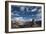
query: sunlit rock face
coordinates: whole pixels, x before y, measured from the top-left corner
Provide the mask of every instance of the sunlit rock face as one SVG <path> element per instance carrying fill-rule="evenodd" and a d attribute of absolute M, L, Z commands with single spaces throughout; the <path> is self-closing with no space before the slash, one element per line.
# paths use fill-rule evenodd
<path fill-rule="evenodd" d="M 26 23 L 22 21 L 18 21 L 19 24 L 17 25 L 24 25 Z"/>

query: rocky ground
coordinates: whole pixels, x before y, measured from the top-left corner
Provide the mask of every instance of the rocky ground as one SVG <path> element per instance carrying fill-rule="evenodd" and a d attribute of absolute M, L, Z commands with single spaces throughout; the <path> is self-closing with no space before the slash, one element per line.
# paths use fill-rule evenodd
<path fill-rule="evenodd" d="M 12 28 L 23 28 L 34 27 L 41 27 L 41 21 L 40 21 L 35 23 L 31 22 L 26 22 L 26 23 L 22 25 L 18 25 L 20 24 L 16 22 L 17 23 L 12 23 L 11 27 L 12 25 Z"/>

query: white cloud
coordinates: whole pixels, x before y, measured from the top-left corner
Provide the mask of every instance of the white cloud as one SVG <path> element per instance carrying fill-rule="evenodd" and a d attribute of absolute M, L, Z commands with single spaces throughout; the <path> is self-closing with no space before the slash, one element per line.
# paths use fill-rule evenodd
<path fill-rule="evenodd" d="M 15 11 L 13 12 L 15 13 L 19 13 L 21 12 Z"/>
<path fill-rule="evenodd" d="M 11 15 L 13 15 L 15 14 L 11 12 Z"/>
<path fill-rule="evenodd" d="M 33 12 L 37 10 L 37 8 L 35 8 L 31 10 Z"/>
<path fill-rule="evenodd" d="M 16 17 L 15 16 L 16 20 L 23 21 L 32 21 L 32 19 L 25 19 L 22 17 Z"/>
<path fill-rule="evenodd" d="M 41 19 L 35 19 L 35 21 L 41 21 L 43 19 L 39 18 Z"/>
<path fill-rule="evenodd" d="M 13 14 L 16 16 L 20 16 L 20 15 L 16 13 L 17 14 Z"/>
<path fill-rule="evenodd" d="M 35 21 L 39 21 L 43 18 L 40 17 L 42 17 L 41 13 L 40 13 L 36 15 L 36 17 Z"/>
<path fill-rule="evenodd" d="M 29 19 L 29 21 L 32 21 L 32 19 Z"/>
<path fill-rule="evenodd" d="M 23 17 L 14 17 L 13 20 L 20 21 L 24 20 L 23 19 Z"/>
<path fill-rule="evenodd" d="M 32 16 L 34 16 L 33 14 Z"/>
<path fill-rule="evenodd" d="M 15 21 L 19 22 L 23 22 L 32 21 L 32 19 L 25 19 L 22 17 L 15 17 L 11 20 L 14 21 L 15 23 Z"/>
<path fill-rule="evenodd" d="M 27 9 L 26 7 L 27 12 L 30 12 L 28 7 Z"/>
<path fill-rule="evenodd" d="M 11 17 L 14 18 L 14 16 L 20 16 L 20 15 L 16 13 L 17 14 L 11 13 Z"/>
<path fill-rule="evenodd" d="M 38 17 L 42 16 L 42 14 L 40 13 L 35 15 Z"/>
<path fill-rule="evenodd" d="M 23 11 L 24 11 L 25 7 L 20 7 L 20 10 Z"/>
<path fill-rule="evenodd" d="M 39 9 L 38 12 L 41 12 L 41 9 Z"/>

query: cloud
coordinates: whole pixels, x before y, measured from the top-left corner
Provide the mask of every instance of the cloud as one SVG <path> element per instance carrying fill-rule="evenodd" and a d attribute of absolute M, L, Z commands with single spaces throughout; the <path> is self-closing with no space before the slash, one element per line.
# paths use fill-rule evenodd
<path fill-rule="evenodd" d="M 34 16 L 33 14 L 32 16 Z"/>
<path fill-rule="evenodd" d="M 26 7 L 27 12 L 30 12 L 28 7 L 27 9 Z"/>
<path fill-rule="evenodd" d="M 14 17 L 13 20 L 18 20 L 16 21 L 20 20 L 19 21 L 24 19 L 22 18 L 24 17 Z"/>
<path fill-rule="evenodd" d="M 38 9 L 36 8 L 35 8 L 30 11 L 34 12 Z"/>
<path fill-rule="evenodd" d="M 29 21 L 32 21 L 32 19 L 29 19 Z"/>
<path fill-rule="evenodd" d="M 13 14 L 16 16 L 20 16 L 20 15 L 16 13 L 17 14 Z"/>
<path fill-rule="evenodd" d="M 25 19 L 22 17 L 16 17 L 12 18 L 12 22 L 13 20 L 14 22 L 16 21 L 19 22 L 17 21 L 22 22 L 32 21 L 32 19 Z"/>
<path fill-rule="evenodd" d="M 41 21 L 43 19 L 39 18 L 41 19 L 35 19 L 35 21 Z"/>
<path fill-rule="evenodd" d="M 40 17 L 42 16 L 40 12 L 39 14 L 36 14 L 36 18 L 35 21 L 39 21 L 43 18 Z"/>
<path fill-rule="evenodd" d="M 13 11 L 12 13 L 11 11 L 11 15 L 14 15 Z"/>
<path fill-rule="evenodd" d="M 20 10 L 23 11 L 24 11 L 25 7 L 20 7 Z"/>
<path fill-rule="evenodd" d="M 14 24 L 16 22 L 14 21 L 21 23 L 22 23 L 23 19 L 24 21 L 23 17 L 14 17 L 12 20 Z"/>
<path fill-rule="evenodd" d="M 40 13 L 35 15 L 37 16 L 35 17 L 39 17 L 43 15 Z"/>
<path fill-rule="evenodd" d="M 39 9 L 38 12 L 41 12 L 41 9 Z"/>
<path fill-rule="evenodd" d="M 20 16 L 19 13 L 15 13 L 15 15 L 12 11 L 11 15 L 14 16 Z"/>

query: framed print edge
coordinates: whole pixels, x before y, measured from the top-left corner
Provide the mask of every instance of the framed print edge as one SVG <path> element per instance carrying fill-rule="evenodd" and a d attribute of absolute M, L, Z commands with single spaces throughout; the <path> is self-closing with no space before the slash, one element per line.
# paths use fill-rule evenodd
<path fill-rule="evenodd" d="M 45 31 L 45 7 L 45 3 L 41 3 L 35 2 L 28 2 L 16 1 L 5 1 L 5 32 L 8 33 L 14 33 L 25 32 L 33 32 L 37 31 L 35 32 L 40 31 Z M 9 12 L 8 7 L 9 9 L 8 5 L 10 2 L 13 3 L 27 3 L 31 4 L 29 3 L 34 4 L 42 4 L 44 6 L 43 10 L 44 8 L 44 29 L 42 30 L 33 30 L 31 31 L 32 30 L 28 31 L 18 31 L 14 32 L 16 31 L 10 32 L 9 31 L 9 20 L 8 22 L 9 18 Z"/>
<path fill-rule="evenodd" d="M 8 33 L 8 3 L 9 2 L 5 1 L 5 32 Z M 6 10 L 6 8 L 7 8 L 7 9 Z"/>

